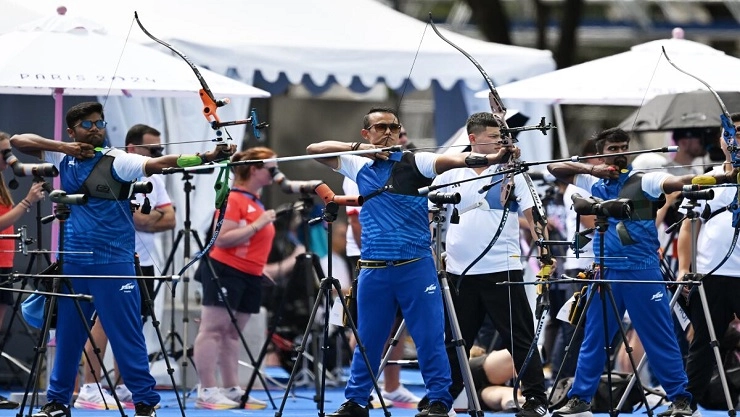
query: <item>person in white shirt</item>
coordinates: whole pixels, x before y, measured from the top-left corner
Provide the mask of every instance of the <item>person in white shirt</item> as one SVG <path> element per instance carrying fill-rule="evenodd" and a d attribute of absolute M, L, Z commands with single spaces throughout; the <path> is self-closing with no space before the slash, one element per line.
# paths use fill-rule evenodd
<path fill-rule="evenodd" d="M 501 201 L 501 181 L 481 194 L 481 187 L 499 178 L 487 177 L 475 182 L 471 179 L 496 173 L 500 165 L 453 169 L 436 177 L 432 185 L 441 185 L 466 180 L 470 181 L 438 189 L 443 193 L 459 193 L 461 197 L 459 205 L 459 223 L 448 224 L 446 238 L 446 269 L 451 287 L 456 287 L 451 293 L 467 355 L 486 315 L 490 317 L 512 356 L 517 373 L 521 370 L 534 337 L 534 319 L 523 285 L 497 285 L 503 281 L 523 282 L 523 268 L 519 256 L 522 252 L 519 239 L 519 225 L 517 212 L 521 212 L 527 220 L 532 236 L 537 236 L 532 210 L 534 201 L 523 175 L 515 175 L 513 192 L 504 207 Z M 546 415 L 547 399 L 540 355 L 533 355 L 521 378 L 525 402 L 516 417 L 540 417 Z M 496 120 L 491 113 L 482 112 L 471 115 L 467 122 L 467 131 L 473 153 L 488 154 L 497 152 L 505 145 Z M 454 398 L 463 390 L 462 374 L 454 346 L 447 349 L 453 381 L 450 391 Z M 504 227 L 494 245 L 486 248 L 499 227 Z M 482 258 L 475 262 L 487 248 L 488 250 Z"/>

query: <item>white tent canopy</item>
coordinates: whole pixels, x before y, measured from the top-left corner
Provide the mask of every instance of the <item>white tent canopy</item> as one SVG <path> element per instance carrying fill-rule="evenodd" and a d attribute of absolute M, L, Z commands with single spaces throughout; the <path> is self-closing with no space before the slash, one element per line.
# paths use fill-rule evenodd
<path fill-rule="evenodd" d="M 633 47 L 630 51 L 599 59 L 505 85 L 497 89 L 502 98 L 552 103 L 566 104 L 638 106 L 658 95 L 685 92 L 706 88 L 699 82 L 673 68 L 661 53 L 663 46 L 672 61 L 682 69 L 701 78 L 718 91 L 740 91 L 740 78 L 731 76 L 740 72 L 740 59 L 727 55 L 723 52 L 699 43 L 679 38 L 650 41 Z M 477 93 L 478 97 L 487 96 L 488 90 Z"/>
<path fill-rule="evenodd" d="M 313 0 L 309 2 L 297 0 L 230 0 L 209 4 L 194 0 L 130 0 L 119 2 L 103 2 L 95 0 L 67 0 L 68 14 L 93 16 L 111 32 L 125 37 L 130 30 L 130 39 L 140 42 L 151 42 L 133 22 L 134 10 L 138 13 L 143 24 L 152 34 L 185 52 L 196 62 L 220 73 L 234 67 L 243 79 L 249 82 L 256 69 L 269 81 L 275 81 L 281 72 L 286 74 L 290 82 L 299 84 L 307 74 L 316 85 L 322 85 L 332 76 L 342 85 L 349 86 L 355 77 L 368 87 L 383 79 L 390 88 L 402 88 L 405 79 L 410 78 L 417 89 L 427 89 L 434 79 L 446 90 L 462 79 L 469 88 L 477 89 L 482 86 L 482 77 L 463 55 L 437 37 L 425 23 L 393 10 L 373 0 Z M 529 77 L 555 69 L 550 51 L 489 43 L 445 31 L 446 36 L 474 56 L 498 85 Z M 59 6 L 59 0 L 0 0 L 0 4 L 11 3 L 47 12 Z"/>

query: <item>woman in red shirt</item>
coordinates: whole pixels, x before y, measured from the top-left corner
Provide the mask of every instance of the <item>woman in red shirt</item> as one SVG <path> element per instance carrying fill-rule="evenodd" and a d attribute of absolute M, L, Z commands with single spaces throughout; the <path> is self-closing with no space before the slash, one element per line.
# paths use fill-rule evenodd
<path fill-rule="evenodd" d="M 208 409 L 229 409 L 238 407 L 240 399 L 244 393 L 238 382 L 239 335 L 231 319 L 224 300 L 235 315 L 239 329 L 243 329 L 251 315 L 259 312 L 261 301 L 262 276 L 275 234 L 273 223 L 276 217 L 274 209 L 266 210 L 260 199 L 261 189 L 273 182 L 269 168 L 276 166 L 275 162 L 261 163 L 235 166 L 235 179 L 229 195 L 222 228 L 213 248 L 198 268 L 196 279 L 203 283 L 203 297 L 200 328 L 194 343 L 194 360 L 200 382 L 196 407 Z M 256 147 L 233 154 L 232 162 L 243 160 L 260 160 L 273 158 L 277 155 L 267 147 Z M 246 409 L 262 409 L 266 407 L 266 403 L 250 397 Z M 216 377 L 217 365 L 222 381 L 222 388 L 218 388 Z"/>
<path fill-rule="evenodd" d="M 14 234 L 14 223 L 22 217 L 23 213 L 29 210 L 33 204 L 43 198 L 42 182 L 34 182 L 25 198 L 21 200 L 19 204 L 14 205 L 11 194 L 5 183 L 5 179 L 0 172 L 0 235 Z M 0 286 L 11 289 L 12 283 L 7 279 L 14 266 L 14 254 L 17 242 L 13 239 L 0 239 Z M 8 167 L 6 159 L 10 152 L 9 134 L 0 131 L 0 171 L 4 170 Z M 14 303 L 13 292 L 2 290 L 0 294 L 0 327 L 4 321 L 4 317 L 9 305 Z M 8 401 L 5 397 L 0 396 L 0 409 L 9 409 L 18 407 L 17 403 Z"/>

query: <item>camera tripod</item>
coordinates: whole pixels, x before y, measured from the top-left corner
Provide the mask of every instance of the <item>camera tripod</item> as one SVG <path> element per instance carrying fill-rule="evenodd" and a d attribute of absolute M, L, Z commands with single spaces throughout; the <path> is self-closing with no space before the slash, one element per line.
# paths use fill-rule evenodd
<path fill-rule="evenodd" d="M 613 406 L 614 402 L 614 386 L 612 380 L 612 359 L 613 349 L 611 345 L 612 339 L 609 328 L 609 320 L 607 308 L 608 303 L 617 321 L 616 326 L 622 338 L 635 380 L 639 387 L 641 395 L 649 416 L 653 415 L 652 409 L 647 406 L 647 401 L 644 387 L 636 370 L 637 368 L 625 330 L 619 323 L 621 319 L 617 305 L 609 282 L 591 282 L 582 315 L 580 316 L 576 325 L 577 329 L 583 326 L 588 312 L 595 314 L 600 313 L 604 332 L 605 363 L 609 393 L 608 398 L 610 407 L 609 411 L 610 417 L 616 417 L 622 408 Z M 609 223 L 609 217 L 600 213 L 583 213 L 587 214 L 596 214 L 595 228 L 599 235 L 599 258 L 598 281 L 604 281 L 604 263 L 604 240 Z M 598 293 L 601 306 L 601 310 L 590 309 L 591 304 L 596 295 Z M 571 352 L 569 348 L 576 336 L 575 332 L 566 349 L 560 370 Z M 548 399 L 549 404 L 556 390 L 552 390 Z M 630 386 L 625 393 L 625 398 L 632 391 Z M 577 218 L 576 225 L 581 221 Z M 577 209 L 578 216 L 582 215 Z M 620 406 L 624 403 L 620 401 Z"/>
<path fill-rule="evenodd" d="M 288 218 L 286 228 L 290 231 L 293 213 L 297 210 L 301 214 L 302 223 L 305 227 L 304 244 L 306 251 L 297 258 L 292 271 L 300 270 L 304 273 L 302 284 L 305 285 L 307 305 L 313 305 L 315 298 L 313 291 L 315 284 L 315 276 L 321 276 L 318 257 L 310 249 L 309 226 L 308 228 L 309 217 L 314 205 L 312 196 L 303 194 L 299 201 L 291 204 L 290 208 L 284 212 Z M 269 345 L 273 342 L 273 336 L 277 333 L 278 327 L 281 323 L 283 318 L 284 308 L 288 298 L 288 287 L 292 277 L 288 277 L 283 284 L 276 282 L 279 293 L 279 299 L 273 302 L 273 316 L 268 328 L 265 340 L 259 351 L 258 356 L 253 365 L 255 369 L 260 369 L 267 354 Z M 300 372 L 296 386 L 307 385 L 312 378 L 315 382 L 316 392 L 313 401 L 318 401 L 320 388 L 315 376 L 320 368 L 315 356 L 310 356 L 304 352 L 303 363 L 303 368 Z M 248 398 L 258 374 L 252 373 L 245 390 L 244 398 Z M 311 337 L 311 343 L 314 354 L 316 354 L 318 345 L 316 337 Z M 280 253 L 278 262 L 291 254 L 286 249 Z M 307 369 L 309 360 L 314 364 L 314 373 Z M 281 210 L 278 208 L 278 218 Z"/>
<path fill-rule="evenodd" d="M 483 413 L 480 404 L 468 360 L 468 353 L 465 348 L 465 341 L 463 340 L 450 290 L 447 274 L 442 259 L 442 241 L 441 237 L 442 227 L 446 220 L 445 215 L 447 201 L 435 202 L 435 206 L 430 209 L 432 220 L 435 224 L 435 250 L 438 279 L 441 287 L 445 309 L 447 313 L 452 338 L 452 342 L 455 347 L 456 353 L 463 379 L 465 389 L 468 400 L 468 412 L 471 417 L 482 417 Z M 457 195 L 457 202 L 461 201 Z"/>
<path fill-rule="evenodd" d="M 54 270 L 55 276 L 52 280 L 52 288 L 45 307 L 45 316 L 43 324 L 35 350 L 35 355 L 31 367 L 24 394 L 17 417 L 22 417 L 29 394 L 35 390 L 35 386 L 40 373 L 42 358 L 47 354 L 48 342 L 50 338 L 53 317 L 57 309 L 57 297 L 71 298 L 74 303 L 80 319 L 83 323 L 89 339 L 93 345 L 93 349 L 102 367 L 102 359 L 99 354 L 99 350 L 93 340 L 90 327 L 79 303 L 79 300 L 92 301 L 92 296 L 74 294 L 70 281 L 66 278 L 61 278 L 64 259 L 64 251 L 60 250 Z M 54 212 L 54 217 L 60 221 L 59 234 L 59 247 L 63 249 L 64 235 L 64 225 L 70 214 L 70 209 L 66 203 L 57 202 Z M 114 386 L 108 373 L 103 367 L 104 374 L 109 385 Z M 33 394 L 29 408 L 29 414 L 33 410 L 36 397 Z M 122 406 L 115 396 L 116 401 L 122 417 L 125 417 Z M 61 292 L 63 281 L 69 291 L 68 295 Z M 50 375 L 52 371 L 52 365 L 50 361 L 47 365 L 47 371 Z"/>
<path fill-rule="evenodd" d="M 709 344 L 712 347 L 720 381 L 725 399 L 729 416 L 733 417 L 736 413 L 731 397 L 718 342 L 714 324 L 708 305 L 705 287 L 701 283 L 695 287 L 699 295 L 703 313 L 710 341 Z M 683 279 L 694 281 L 702 281 L 704 276 L 696 272 L 697 262 L 697 226 L 696 222 L 699 221 L 699 213 L 695 210 L 698 205 L 697 200 L 702 199 L 708 200 L 713 198 L 713 193 L 706 193 L 707 190 L 696 192 L 684 192 L 684 195 L 688 200 L 687 204 L 681 207 L 686 209 L 686 216 L 679 223 L 685 220 L 690 221 L 691 240 L 692 244 L 691 249 L 691 272 Z M 680 285 L 672 297 L 670 305 L 672 310 L 682 292 Z M 635 373 L 639 373 L 644 366 L 646 357 L 642 357 Z M 631 379 L 627 387 L 627 393 L 634 384 L 634 380 Z M 625 395 L 620 401 L 620 405 L 626 400 Z"/>
<path fill-rule="evenodd" d="M 338 280 L 332 277 L 332 265 L 331 254 L 329 254 L 327 272 L 328 277 L 321 277 L 319 288 L 320 293 L 316 298 L 300 345 L 295 348 L 298 354 L 286 386 L 286 393 L 290 391 L 293 385 L 296 373 L 300 364 L 299 359 L 304 355 L 305 347 L 312 330 L 317 312 L 320 306 L 324 306 L 324 318 L 322 356 L 322 363 L 326 363 L 326 354 L 329 348 L 329 315 L 332 297 L 331 292 L 332 288 L 336 291 L 349 325 L 357 344 L 357 349 L 361 354 L 368 372 L 372 379 L 374 389 L 379 398 L 386 417 L 391 416 L 380 393 L 381 391 L 378 385 L 365 350 L 358 333 L 357 328 L 350 314 Z M 329 201 L 323 210 L 322 217 L 309 221 L 309 225 L 323 221 L 327 221 L 327 241 L 331 249 L 332 222 L 336 219 L 339 206 L 336 202 Z M 327 373 L 325 365 L 321 369 L 320 386 L 315 399 L 319 410 L 319 416 L 324 417 L 325 388 Z M 275 417 L 281 417 L 288 397 L 284 395 L 279 410 L 275 413 Z M 322 270 L 317 258 L 313 257 L 314 269 L 318 272 Z M 315 380 L 319 380 L 318 374 Z M 315 357 L 314 363 L 318 362 Z"/>
<path fill-rule="evenodd" d="M 169 355 L 177 359 L 176 343 L 181 349 L 181 383 L 182 393 L 185 398 L 188 394 L 187 375 L 188 361 L 195 368 L 192 356 L 192 348 L 188 346 L 189 302 L 189 287 L 190 277 L 188 273 L 184 273 L 180 278 L 182 285 L 182 336 L 176 331 L 175 318 L 176 306 L 175 302 L 176 294 L 176 287 L 173 283 L 170 307 L 170 327 L 164 340 L 166 345 L 169 341 L 170 352 L 161 352 L 165 356 Z M 191 238 L 194 239 L 200 251 L 205 248 L 196 230 L 191 228 L 191 219 L 190 195 L 194 187 L 190 181 L 193 177 L 191 173 L 184 171 L 182 178 L 184 184 L 183 189 L 185 193 L 185 217 L 182 229 L 178 231 L 170 252 L 167 257 L 163 271 L 163 275 L 167 275 L 173 264 L 179 245 L 183 241 L 183 264 L 187 265 L 191 258 Z M 154 292 L 155 298 L 164 281 L 160 281 Z"/>
<path fill-rule="evenodd" d="M 16 321 L 22 300 L 23 294 L 19 293 L 13 304 L 8 326 L 0 343 L 0 353 L 8 364 L 13 364 L 15 368 L 20 369 L 29 375 L 30 369 L 18 359 L 11 356 L 5 351 L 5 347 L 11 335 L 13 326 Z M 25 271 L 26 275 L 30 274 L 37 265 L 37 261 L 43 256 L 46 261 L 46 266 L 51 265 L 51 259 L 48 251 L 42 250 L 42 231 L 41 200 L 36 202 L 36 239 L 35 237 L 36 250 L 30 251 L 31 255 Z M 36 337 L 25 321 L 21 321 L 24 332 L 31 340 L 35 340 Z M 33 182 L 44 182 L 45 190 L 49 191 L 51 189 L 45 182 L 43 177 L 35 176 Z M 27 278 L 22 278 L 20 289 L 25 289 L 27 285 Z M 29 240 L 26 242 L 21 242 L 23 246 L 33 241 Z M 43 269 L 37 268 L 38 273 Z"/>

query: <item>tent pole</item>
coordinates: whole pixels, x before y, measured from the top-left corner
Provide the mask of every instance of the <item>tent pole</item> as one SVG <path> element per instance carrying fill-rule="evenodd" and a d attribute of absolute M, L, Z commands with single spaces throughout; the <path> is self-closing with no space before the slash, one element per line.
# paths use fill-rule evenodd
<path fill-rule="evenodd" d="M 558 127 L 557 132 L 559 144 L 561 158 L 567 158 L 571 156 L 569 152 L 564 123 L 563 117 L 562 110 L 560 103 L 553 103 L 553 110 L 555 121 Z"/>
<path fill-rule="evenodd" d="M 62 142 L 63 97 L 64 88 L 56 88 L 54 91 L 54 140 Z M 58 253 L 59 222 L 52 222 L 51 239 L 50 243 L 52 259 L 56 261 Z M 52 184 L 54 189 L 61 189 L 61 184 L 59 176 L 53 177 Z"/>

